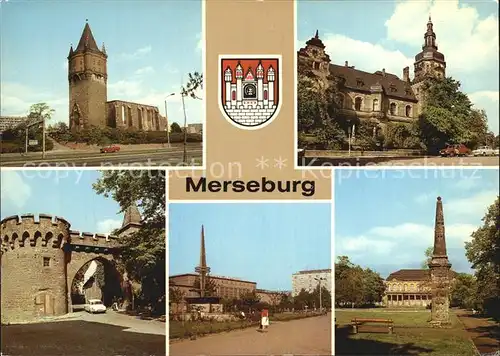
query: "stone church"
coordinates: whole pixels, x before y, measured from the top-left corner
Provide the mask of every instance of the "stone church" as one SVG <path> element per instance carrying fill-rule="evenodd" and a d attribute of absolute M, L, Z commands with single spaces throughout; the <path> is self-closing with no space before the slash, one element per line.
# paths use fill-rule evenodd
<path fill-rule="evenodd" d="M 314 37 L 306 42 L 306 46 L 298 51 L 298 63 L 310 68 L 317 77 L 321 78 L 325 86 L 329 85 L 331 76 L 338 79 L 340 92 L 336 100 L 340 107 L 342 115 L 348 118 L 363 120 L 370 120 L 383 130 L 389 122 L 409 123 L 416 119 L 421 112 L 423 101 L 423 94 L 422 86 L 425 78 L 432 77 L 444 78 L 446 65 L 445 58 L 438 50 L 433 24 L 429 16 L 422 51 L 415 56 L 414 69 L 414 76 L 411 80 L 409 67 L 403 68 L 401 77 L 395 74 L 386 72 L 384 69 L 371 73 L 357 69 L 346 61 L 344 65 L 333 64 L 317 31 Z"/>
<path fill-rule="evenodd" d="M 168 124 L 167 118 L 160 115 L 158 108 L 154 106 L 120 100 L 107 101 L 107 82 L 108 78 L 107 65 L 108 56 L 104 45 L 99 49 L 88 23 L 86 23 L 78 44 L 75 49 L 71 46 L 68 57 L 69 105 L 69 126 L 71 130 L 78 131 L 92 126 L 118 128 L 132 128 L 145 131 L 164 131 Z"/>

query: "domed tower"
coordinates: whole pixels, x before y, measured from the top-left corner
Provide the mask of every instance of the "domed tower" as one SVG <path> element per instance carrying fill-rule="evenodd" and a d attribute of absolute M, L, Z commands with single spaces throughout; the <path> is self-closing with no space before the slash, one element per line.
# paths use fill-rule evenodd
<path fill-rule="evenodd" d="M 68 239 L 70 225 L 65 219 L 57 217 L 53 220 L 51 215 L 39 214 L 39 220 L 35 222 L 35 216 L 31 214 L 7 217 L 0 222 L 2 242 L 1 247 L 1 319 L 3 323 L 35 319 L 39 317 L 61 315 L 68 313 L 67 293 L 65 243 Z"/>
<path fill-rule="evenodd" d="M 88 23 L 86 23 L 78 45 L 74 50 L 72 45 L 68 57 L 69 102 L 69 108 L 70 130 L 77 131 L 92 126 L 105 127 L 107 122 L 107 112 L 106 108 L 107 96 L 107 57 L 106 50 L 103 43 L 101 50 L 98 47 Z"/>
<path fill-rule="evenodd" d="M 427 30 L 424 35 L 424 44 L 422 47 L 422 51 L 415 56 L 414 71 L 414 84 L 421 81 L 428 77 L 444 78 L 446 65 L 445 58 L 443 54 L 439 52 L 436 42 L 436 35 L 433 30 L 433 25 L 430 15 L 427 25 Z"/>

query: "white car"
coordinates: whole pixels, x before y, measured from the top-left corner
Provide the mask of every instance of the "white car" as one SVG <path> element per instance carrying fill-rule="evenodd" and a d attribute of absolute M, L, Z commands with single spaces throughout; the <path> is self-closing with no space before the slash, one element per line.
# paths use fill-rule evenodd
<path fill-rule="evenodd" d="M 475 156 L 487 156 L 494 155 L 496 154 L 495 150 L 488 146 L 482 146 L 472 151 L 472 154 Z"/>
<path fill-rule="evenodd" d="M 102 302 L 101 300 L 95 299 L 90 299 L 86 305 L 85 303 L 84 310 L 87 311 L 89 313 L 106 313 L 106 307 Z"/>

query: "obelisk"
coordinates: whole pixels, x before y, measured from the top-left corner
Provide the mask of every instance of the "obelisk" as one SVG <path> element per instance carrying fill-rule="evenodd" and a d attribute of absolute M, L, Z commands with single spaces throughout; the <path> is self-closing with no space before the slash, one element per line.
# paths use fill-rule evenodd
<path fill-rule="evenodd" d="M 448 259 L 446 248 L 444 218 L 442 201 L 441 197 L 437 197 L 435 222 L 434 241 L 433 253 L 429 265 L 432 293 L 431 318 L 430 324 L 437 327 L 444 326 L 450 323 L 449 312 L 450 277 L 450 271 L 451 265 Z"/>
<path fill-rule="evenodd" d="M 200 264 L 195 269 L 195 273 L 196 271 L 199 275 L 200 287 L 200 297 L 204 297 L 205 295 L 206 279 L 207 274 L 210 272 L 210 268 L 207 266 L 206 259 L 205 241 L 204 236 L 204 227 L 202 224 L 201 235 L 201 239 L 200 260 Z"/>

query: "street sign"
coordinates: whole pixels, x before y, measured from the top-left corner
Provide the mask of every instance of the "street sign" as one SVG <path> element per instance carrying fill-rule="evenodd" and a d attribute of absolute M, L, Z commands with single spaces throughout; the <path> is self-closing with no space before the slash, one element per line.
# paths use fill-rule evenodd
<path fill-rule="evenodd" d="M 34 146 L 38 145 L 38 140 L 29 140 L 28 143 L 30 146 Z"/>

